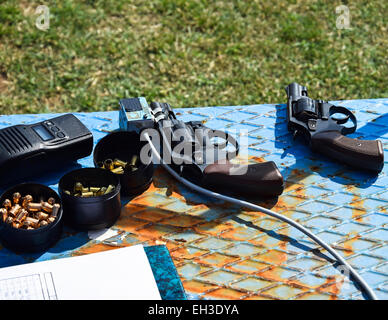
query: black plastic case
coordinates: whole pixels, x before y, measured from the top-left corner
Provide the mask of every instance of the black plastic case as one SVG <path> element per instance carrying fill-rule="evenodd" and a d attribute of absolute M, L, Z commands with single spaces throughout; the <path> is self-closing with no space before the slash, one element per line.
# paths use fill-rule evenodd
<path fill-rule="evenodd" d="M 114 224 L 119 217 L 121 212 L 121 206 L 120 191 L 121 187 L 119 179 L 115 174 L 107 170 L 95 168 L 82 168 L 70 172 L 64 175 L 59 181 L 58 190 L 62 199 L 64 216 L 64 223 L 69 226 L 75 229 L 84 231 L 108 228 Z M 82 197 L 69 195 L 63 191 L 68 190 L 72 190 L 76 182 L 80 182 L 85 186 L 103 186 L 114 185 L 116 189 L 108 194 L 94 197 Z"/>
<path fill-rule="evenodd" d="M 34 199 L 39 199 L 42 197 L 46 200 L 51 197 L 55 198 L 56 202 L 57 203 L 61 204 L 61 207 L 54 222 L 34 230 L 18 229 L 0 221 L 0 238 L 3 245 L 13 251 L 23 253 L 29 253 L 45 251 L 53 245 L 60 239 L 63 228 L 63 212 L 62 203 L 60 198 L 56 192 L 50 188 L 44 185 L 33 183 L 24 183 L 12 187 L 3 193 L 0 198 L 0 204 L 2 204 L 5 199 L 12 199 L 13 193 L 18 192 L 23 196 L 28 194 L 32 195 Z"/>
<path fill-rule="evenodd" d="M 113 159 L 117 158 L 124 161 L 130 161 L 133 155 L 137 155 L 140 156 L 140 151 L 147 142 L 140 141 L 140 136 L 137 132 L 117 131 L 109 134 L 100 140 L 97 144 L 94 150 L 93 157 L 95 167 L 98 167 L 98 163 L 108 159 Z M 120 178 L 121 186 L 121 196 L 136 196 L 148 189 L 151 183 L 154 170 L 153 163 L 151 162 L 148 164 L 141 163 L 136 171 L 115 175 Z"/>

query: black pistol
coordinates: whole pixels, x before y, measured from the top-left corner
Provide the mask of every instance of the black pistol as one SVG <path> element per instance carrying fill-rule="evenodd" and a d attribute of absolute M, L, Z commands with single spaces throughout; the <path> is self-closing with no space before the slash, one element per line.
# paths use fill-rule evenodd
<path fill-rule="evenodd" d="M 300 134 L 308 140 L 312 149 L 325 155 L 354 167 L 369 170 L 376 172 L 380 172 L 384 165 L 384 156 L 382 143 L 378 140 L 365 140 L 351 139 L 344 135 L 355 132 L 357 125 L 357 121 L 353 113 L 344 107 L 340 106 L 336 106 L 326 101 L 320 100 L 314 100 L 308 97 L 307 88 L 296 83 L 291 83 L 285 89 L 288 97 L 287 106 L 287 115 L 288 129 L 295 135 Z M 350 120 L 354 124 L 350 127 L 344 125 Z"/>
<path fill-rule="evenodd" d="M 161 134 L 163 143 L 162 147 L 163 159 L 168 155 L 172 158 L 170 166 L 183 177 L 206 188 L 223 193 L 232 193 L 247 196 L 261 196 L 268 197 L 280 195 L 283 191 L 284 185 L 282 176 L 275 163 L 271 161 L 267 162 L 247 165 L 233 164 L 229 161 L 237 156 L 239 149 L 239 144 L 231 135 L 219 130 L 213 130 L 203 125 L 202 121 L 193 121 L 185 122 L 178 120 L 170 105 L 166 103 L 152 102 L 150 108 L 155 127 Z"/>

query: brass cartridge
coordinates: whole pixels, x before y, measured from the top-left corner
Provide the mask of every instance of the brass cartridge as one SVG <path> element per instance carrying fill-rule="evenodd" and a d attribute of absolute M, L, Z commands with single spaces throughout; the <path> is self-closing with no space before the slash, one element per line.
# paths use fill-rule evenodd
<path fill-rule="evenodd" d="M 19 202 L 21 198 L 21 194 L 19 192 L 15 192 L 13 195 L 13 203 L 15 204 L 19 204 Z"/>
<path fill-rule="evenodd" d="M 11 209 L 12 205 L 12 203 L 9 199 L 5 199 L 3 203 L 3 207 L 8 210 Z"/>
<path fill-rule="evenodd" d="M 50 223 L 54 222 L 56 218 L 51 216 L 46 220 L 49 224 Z"/>
<path fill-rule="evenodd" d="M 5 222 L 5 223 L 10 224 L 14 223 L 13 222 L 13 218 L 10 216 L 8 216 Z"/>
<path fill-rule="evenodd" d="M 127 162 L 121 160 L 116 158 L 116 159 L 113 160 L 113 162 L 114 166 L 119 167 L 125 167 L 127 164 Z"/>
<path fill-rule="evenodd" d="M 136 167 L 136 165 L 138 161 L 138 157 L 137 155 L 133 155 L 131 159 L 130 165 L 134 167 Z"/>
<path fill-rule="evenodd" d="M 41 221 L 42 220 L 46 220 L 49 216 L 48 214 L 41 211 L 40 211 L 35 214 L 35 218 Z"/>
<path fill-rule="evenodd" d="M 31 217 L 26 217 L 23 223 L 25 225 L 28 227 L 28 226 L 37 227 L 39 223 L 39 220 Z"/>
<path fill-rule="evenodd" d="M 60 206 L 59 204 L 55 204 L 54 203 L 53 208 L 51 215 L 53 217 L 57 217 L 60 207 Z"/>
<path fill-rule="evenodd" d="M 83 197 L 90 197 L 94 196 L 94 193 L 89 191 L 85 192 L 84 192 L 80 195 Z"/>
<path fill-rule="evenodd" d="M 124 173 L 124 169 L 122 167 L 118 167 L 113 169 L 110 171 L 116 174 L 122 174 Z"/>
<path fill-rule="evenodd" d="M 41 220 L 39 223 L 39 225 L 40 227 L 48 225 L 48 222 L 45 220 Z"/>
<path fill-rule="evenodd" d="M 51 197 L 46 201 L 50 204 L 53 205 L 54 205 L 56 201 L 55 198 Z"/>
<path fill-rule="evenodd" d="M 78 192 L 82 191 L 83 187 L 82 183 L 78 182 L 76 182 L 74 188 L 74 192 Z"/>
<path fill-rule="evenodd" d="M 41 210 L 42 208 L 42 203 L 35 203 L 31 202 L 27 204 L 27 210 L 31 212 L 37 212 Z"/>
<path fill-rule="evenodd" d="M 114 169 L 114 167 L 113 160 L 111 159 L 106 159 L 104 162 L 104 168 L 110 170 Z"/>
<path fill-rule="evenodd" d="M 28 211 L 24 209 L 21 209 L 20 211 L 14 220 L 14 222 L 19 223 L 19 224 L 23 222 L 24 220 L 28 215 Z"/>
<path fill-rule="evenodd" d="M 52 205 L 47 202 L 43 202 L 41 208 L 46 212 L 51 213 L 53 209 L 53 205 Z"/>
<path fill-rule="evenodd" d="M 22 200 L 22 206 L 24 209 L 28 209 L 27 208 L 28 203 L 29 203 L 33 201 L 33 197 L 30 195 L 26 195 Z"/>
<path fill-rule="evenodd" d="M 107 194 L 111 192 L 115 189 L 114 185 L 109 185 L 104 194 Z"/>
<path fill-rule="evenodd" d="M 0 209 L 0 213 L 2 221 L 3 222 L 5 222 L 8 216 L 8 212 L 7 209 L 3 208 Z"/>
<path fill-rule="evenodd" d="M 15 217 L 16 217 L 16 216 L 22 208 L 19 204 L 14 205 L 8 212 L 10 216 Z"/>

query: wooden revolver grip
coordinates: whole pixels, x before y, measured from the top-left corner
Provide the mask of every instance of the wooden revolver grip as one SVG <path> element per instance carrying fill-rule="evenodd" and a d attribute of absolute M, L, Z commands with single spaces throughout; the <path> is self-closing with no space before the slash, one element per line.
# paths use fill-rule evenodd
<path fill-rule="evenodd" d="M 381 141 L 377 140 L 361 140 L 349 138 L 336 131 L 326 131 L 322 132 L 319 132 L 313 135 L 311 141 L 311 146 L 313 150 L 321 153 L 345 163 L 351 166 L 378 172 L 382 170 L 384 163 L 384 155 Z"/>
<path fill-rule="evenodd" d="M 217 163 L 211 164 L 204 169 L 202 182 L 204 186 L 213 190 L 221 192 L 224 191 L 228 193 L 230 192 L 238 195 L 257 196 L 271 197 L 280 195 L 283 191 L 284 187 L 283 178 L 275 163 L 272 161 L 268 162 L 244 165 L 233 164 L 229 162 Z"/>

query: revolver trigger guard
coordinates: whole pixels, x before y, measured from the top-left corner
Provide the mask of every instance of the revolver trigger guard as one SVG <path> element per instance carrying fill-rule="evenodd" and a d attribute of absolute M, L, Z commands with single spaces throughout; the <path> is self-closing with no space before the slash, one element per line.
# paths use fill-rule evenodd
<path fill-rule="evenodd" d="M 331 106 L 329 112 L 330 118 L 334 121 L 339 125 L 341 125 L 347 123 L 349 119 L 350 120 L 352 121 L 353 125 L 354 126 L 350 127 L 341 126 L 341 130 L 344 135 L 352 133 L 356 130 L 357 126 L 357 121 L 355 115 L 349 110 L 344 107 L 338 106 Z M 345 115 L 345 117 L 340 119 L 335 117 L 331 116 L 337 113 L 339 113 Z"/>

